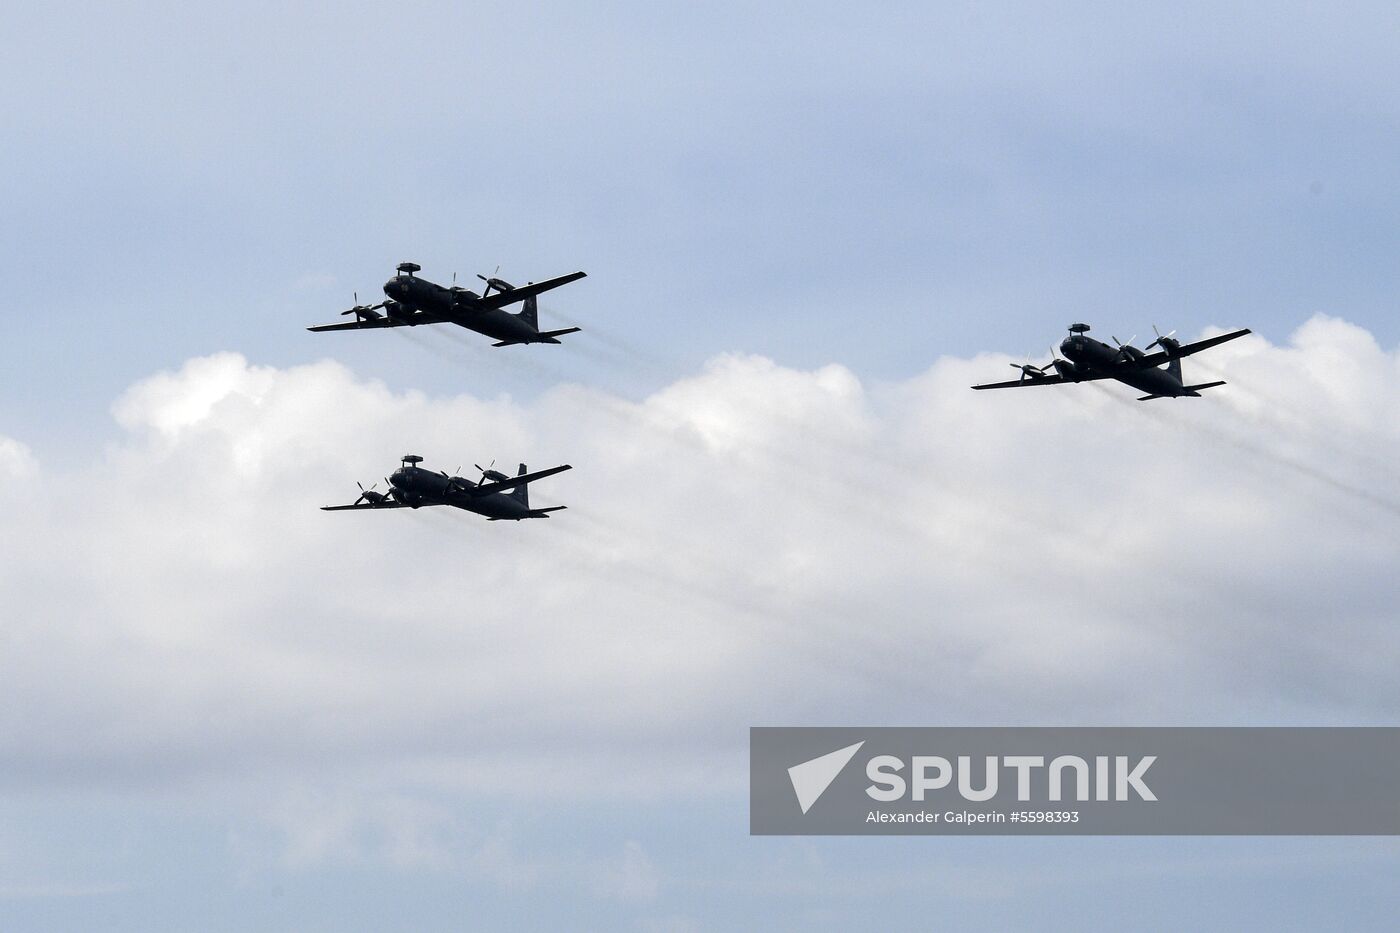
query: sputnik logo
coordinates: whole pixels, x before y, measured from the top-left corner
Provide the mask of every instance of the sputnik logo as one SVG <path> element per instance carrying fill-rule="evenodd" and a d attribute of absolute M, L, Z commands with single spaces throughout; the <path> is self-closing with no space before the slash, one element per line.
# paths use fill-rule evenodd
<path fill-rule="evenodd" d="M 791 767 L 787 770 L 803 815 L 807 813 L 863 745 L 862 741 Z"/>

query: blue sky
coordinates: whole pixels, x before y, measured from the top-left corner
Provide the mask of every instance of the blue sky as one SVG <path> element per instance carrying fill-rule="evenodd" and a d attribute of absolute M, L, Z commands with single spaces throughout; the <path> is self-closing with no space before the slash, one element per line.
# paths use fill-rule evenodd
<path fill-rule="evenodd" d="M 1383 840 L 757 840 L 747 837 L 742 748 L 750 724 L 1394 723 L 1395 413 L 1400 15 L 1392 5 L 1184 4 L 1153 10 L 1106 5 L 206 5 L 46 4 L 4 14 L 0 266 L 12 287 L 0 396 L 7 655 L 0 738 L 0 923 L 7 928 L 349 928 L 562 925 L 645 929 L 1047 923 L 1070 926 L 1384 926 L 1394 913 L 1395 848 Z M 1204 360 L 1232 384 L 1198 405 L 1142 410 L 1088 385 L 1025 400 L 964 391 L 1047 348 L 1081 318 L 1105 336 L 1248 325 L 1260 335 Z M 491 351 L 468 334 L 308 334 L 413 259 L 436 281 L 494 270 L 515 282 L 584 269 L 590 276 L 544 301 L 544 319 L 586 328 L 563 346 Z M 476 458 L 576 464 L 547 490 L 567 517 L 502 532 L 458 516 L 324 516 L 313 510 L 381 474 L 409 445 L 445 469 Z M 571 774 L 568 794 L 538 776 Z"/>
<path fill-rule="evenodd" d="M 527 279 L 585 267 L 594 278 L 566 296 L 569 311 L 685 366 L 738 347 L 802 367 L 840 360 L 873 377 L 909 376 L 941 353 L 1042 351 L 1071 318 L 1089 317 L 1131 332 L 1245 323 L 1284 334 L 1317 311 L 1342 315 L 1394 341 L 1394 170 L 1393 9 L 1187 5 L 1157 12 L 1106 7 L 884 6 L 880 8 L 616 5 L 597 10 L 524 5 L 361 7 L 140 5 L 117 8 L 57 5 L 10 15 L 5 121 L 15 145 L 7 156 L 5 262 L 16 282 L 43 277 L 22 303 L 42 339 L 11 349 L 6 364 L 21 382 L 41 381 L 65 409 L 98 413 L 131 380 L 188 355 L 232 348 L 275 364 L 333 355 L 402 384 L 455 390 L 458 374 L 356 336 L 311 337 L 289 326 L 333 317 L 354 291 L 373 295 L 398 260 L 415 259 L 440 278 L 494 269 Z M 50 422 L 11 404 L 9 419 Z M 510 391 L 535 392 L 537 380 L 515 379 Z"/>

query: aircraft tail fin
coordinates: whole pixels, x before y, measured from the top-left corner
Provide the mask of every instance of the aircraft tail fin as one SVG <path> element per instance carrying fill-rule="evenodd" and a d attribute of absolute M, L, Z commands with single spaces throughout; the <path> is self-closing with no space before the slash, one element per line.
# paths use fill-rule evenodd
<path fill-rule="evenodd" d="M 531 295 L 523 301 L 521 310 L 517 315 L 533 328 L 538 328 L 538 315 L 537 296 Z"/>
<path fill-rule="evenodd" d="M 1179 357 L 1173 357 L 1168 361 L 1167 372 L 1177 380 L 1182 381 L 1181 361 Z"/>
<path fill-rule="evenodd" d="M 527 509 L 529 509 L 528 482 L 515 488 L 511 493 L 512 497 L 516 499 L 519 503 Z M 526 464 L 520 462 L 517 476 L 524 475 L 527 471 Z"/>

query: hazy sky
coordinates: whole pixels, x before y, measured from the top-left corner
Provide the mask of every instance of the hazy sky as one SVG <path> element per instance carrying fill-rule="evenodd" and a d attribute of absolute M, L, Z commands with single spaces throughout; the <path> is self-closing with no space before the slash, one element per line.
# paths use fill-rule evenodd
<path fill-rule="evenodd" d="M 1394 724 L 1400 522 L 1396 233 L 1400 233 L 1400 13 L 1391 5 L 988 6 L 871 6 L 44 5 L 3 13 L 0 267 L 12 285 L 0 404 L 0 925 L 7 929 L 444 929 L 548 926 L 656 930 L 842 927 L 1387 927 L 1399 908 L 1400 848 L 1385 839 L 751 839 L 747 834 L 747 727 L 784 724 Z M 586 328 L 561 346 L 495 350 L 466 332 L 308 334 L 411 259 L 439 282 L 494 270 L 515 281 L 588 271 L 542 304 L 547 323 Z M 1231 383 L 1202 399 L 1139 405 L 1121 385 L 972 394 L 1027 354 L 1042 362 L 1073 319 L 1119 337 L 1248 325 L 1258 334 L 1187 361 L 1188 372 Z M 575 465 L 531 494 L 570 507 L 551 521 L 489 525 L 464 514 L 324 515 L 413 451 L 443 470 L 479 462 Z"/>

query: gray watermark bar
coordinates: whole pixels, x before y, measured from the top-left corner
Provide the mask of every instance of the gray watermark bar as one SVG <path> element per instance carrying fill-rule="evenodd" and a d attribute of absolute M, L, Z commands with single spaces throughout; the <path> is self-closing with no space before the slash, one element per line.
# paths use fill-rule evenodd
<path fill-rule="evenodd" d="M 917 835 L 926 834 L 1051 835 L 1400 835 L 1400 727 L 1134 728 L 753 727 L 750 733 L 750 832 L 756 835 Z"/>

